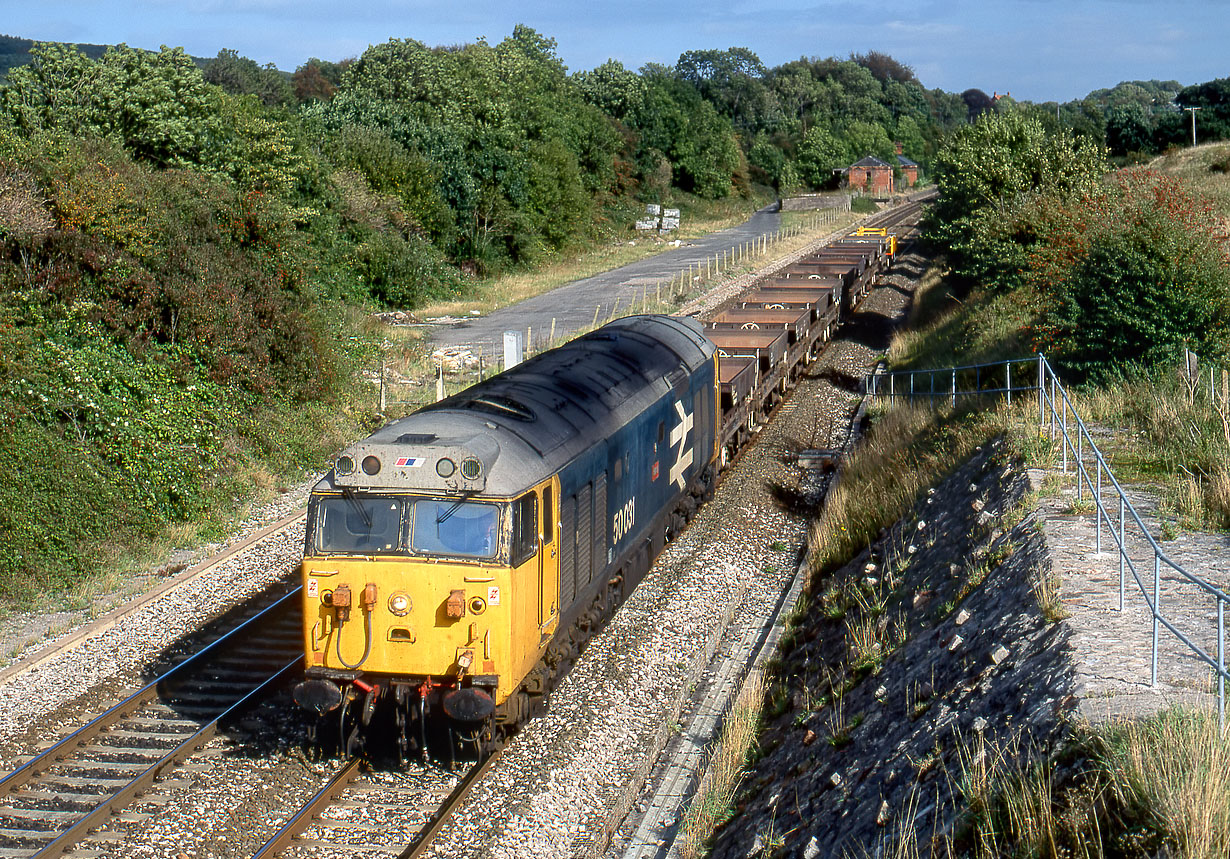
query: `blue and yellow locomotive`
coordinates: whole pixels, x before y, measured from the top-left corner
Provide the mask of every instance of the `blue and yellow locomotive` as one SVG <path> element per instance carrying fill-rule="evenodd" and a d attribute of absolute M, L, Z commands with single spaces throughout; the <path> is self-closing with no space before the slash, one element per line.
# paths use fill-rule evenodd
<path fill-rule="evenodd" d="M 319 716 L 320 739 L 353 751 L 375 733 L 391 728 L 402 752 L 427 748 L 429 725 L 445 725 L 451 730 L 450 750 L 460 739 L 480 745 L 499 741 L 524 721 L 592 634 L 644 575 L 656 554 L 712 487 L 717 466 L 719 405 L 715 349 L 695 320 L 653 315 L 623 318 L 382 428 L 343 451 L 310 496 L 303 575 L 306 679 L 294 689 L 296 702 Z"/>

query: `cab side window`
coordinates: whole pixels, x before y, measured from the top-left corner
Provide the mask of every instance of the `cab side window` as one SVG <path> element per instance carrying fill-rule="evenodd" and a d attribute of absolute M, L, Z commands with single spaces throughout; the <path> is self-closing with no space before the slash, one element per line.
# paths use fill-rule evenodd
<path fill-rule="evenodd" d="M 537 498 L 535 492 L 531 492 L 513 502 L 513 520 L 512 565 L 518 567 L 534 556 L 538 549 L 538 537 Z"/>
<path fill-rule="evenodd" d="M 543 525 L 543 545 L 552 543 L 554 533 L 553 522 L 553 501 L 552 488 L 548 486 L 543 489 L 543 509 L 542 513 Z"/>

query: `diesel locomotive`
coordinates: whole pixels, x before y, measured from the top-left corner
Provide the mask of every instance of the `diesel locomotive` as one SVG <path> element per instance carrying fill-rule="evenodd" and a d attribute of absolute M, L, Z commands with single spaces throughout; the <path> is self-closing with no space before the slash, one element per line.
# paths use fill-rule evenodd
<path fill-rule="evenodd" d="M 648 314 L 620 319 L 386 426 L 342 451 L 310 495 L 303 566 L 305 678 L 294 690 L 295 701 L 317 716 L 316 740 L 352 753 L 372 737 L 393 735 L 400 754 L 429 749 L 429 726 L 446 726 L 445 749 L 498 743 L 528 717 L 586 640 L 645 574 L 657 553 L 712 488 L 719 456 L 717 359 L 714 347 L 696 320 Z"/>
<path fill-rule="evenodd" d="M 705 326 L 691 319 L 651 314 L 620 319 L 399 420 L 343 450 L 310 495 L 303 566 L 305 678 L 294 690 L 295 701 L 315 715 L 316 741 L 351 753 L 364 746 L 397 752 L 483 750 L 499 743 L 538 709 L 557 678 L 645 573 L 662 547 L 712 491 L 718 471 L 746 444 L 865 295 L 895 250 L 895 239 L 881 234 L 851 236 L 782 269 Z"/>

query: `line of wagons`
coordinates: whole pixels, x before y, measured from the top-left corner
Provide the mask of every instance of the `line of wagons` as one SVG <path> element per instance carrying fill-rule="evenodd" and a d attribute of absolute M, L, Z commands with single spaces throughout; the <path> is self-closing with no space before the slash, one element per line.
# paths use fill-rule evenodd
<path fill-rule="evenodd" d="M 347 752 L 427 753 L 451 759 L 455 752 L 497 746 L 533 714 L 588 641 L 644 576 L 659 552 L 713 490 L 718 472 L 799 378 L 889 262 L 892 237 L 850 236 L 778 272 L 704 327 L 695 319 L 657 315 L 626 316 L 385 426 L 341 451 L 309 496 L 302 570 L 305 676 L 293 696 L 314 718 L 310 730 L 316 743 Z"/>
<path fill-rule="evenodd" d="M 850 235 L 774 273 L 735 301 L 734 306 L 716 315 L 705 327 L 705 334 L 717 348 L 721 414 L 722 455 L 725 460 L 741 448 L 823 348 L 842 322 L 874 286 L 876 277 L 890 266 L 895 252 L 895 239 L 883 230 L 862 230 L 863 235 Z"/>

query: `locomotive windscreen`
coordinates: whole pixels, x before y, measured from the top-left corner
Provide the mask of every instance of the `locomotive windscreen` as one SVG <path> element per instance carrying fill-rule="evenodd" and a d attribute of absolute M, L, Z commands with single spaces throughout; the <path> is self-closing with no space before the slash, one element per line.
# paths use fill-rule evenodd
<path fill-rule="evenodd" d="M 452 499 L 410 498 L 405 496 L 376 498 L 347 495 L 320 499 L 317 517 L 317 549 L 324 554 L 404 554 L 409 553 L 480 558 L 493 558 L 498 552 L 500 512 L 495 504 Z M 411 527 L 407 541 L 404 526 L 407 519 Z"/>
<path fill-rule="evenodd" d="M 489 503 L 449 500 L 434 500 L 420 499 L 415 502 L 412 519 L 413 525 L 411 540 L 413 550 L 420 553 L 489 558 L 495 556 L 498 546 L 499 508 Z"/>
<path fill-rule="evenodd" d="M 399 552 L 403 501 L 396 498 L 363 498 L 347 495 L 321 499 L 317 521 L 318 549 L 327 554 L 374 554 Z"/>

